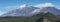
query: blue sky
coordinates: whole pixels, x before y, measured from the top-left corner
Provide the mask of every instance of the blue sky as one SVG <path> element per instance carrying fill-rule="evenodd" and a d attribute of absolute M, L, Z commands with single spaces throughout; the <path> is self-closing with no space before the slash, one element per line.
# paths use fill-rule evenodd
<path fill-rule="evenodd" d="M 7 12 L 14 9 L 18 6 L 22 4 L 27 4 L 32 5 L 44 3 L 51 3 L 57 6 L 54 7 L 59 8 L 60 8 L 60 0 L 0 0 L 0 11 L 5 12 Z"/>

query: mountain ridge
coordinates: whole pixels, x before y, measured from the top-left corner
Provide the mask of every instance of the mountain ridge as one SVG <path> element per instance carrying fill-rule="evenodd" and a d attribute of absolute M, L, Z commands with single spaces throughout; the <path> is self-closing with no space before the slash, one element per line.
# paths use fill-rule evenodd
<path fill-rule="evenodd" d="M 34 14 L 43 13 L 41 12 L 47 13 L 48 12 L 52 13 L 56 15 L 60 15 L 59 12 L 60 14 L 60 10 L 59 10 L 54 7 L 42 7 L 42 9 L 37 7 L 31 6 L 29 6 L 25 4 L 26 5 L 24 5 L 20 8 L 19 6 L 19 8 L 6 13 L 1 16 L 33 16 Z"/>

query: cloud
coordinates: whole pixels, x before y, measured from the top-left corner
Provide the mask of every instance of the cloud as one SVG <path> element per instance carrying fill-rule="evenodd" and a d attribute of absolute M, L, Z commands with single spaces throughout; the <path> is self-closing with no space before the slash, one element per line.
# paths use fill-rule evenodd
<path fill-rule="evenodd" d="M 0 16 L 6 12 L 4 12 L 0 11 Z"/>
<path fill-rule="evenodd" d="M 40 12 L 40 9 L 35 9 L 35 10 L 31 12 L 34 13 Z"/>
<path fill-rule="evenodd" d="M 46 3 L 42 4 L 38 4 L 33 6 L 36 7 L 40 7 L 38 8 L 45 7 L 51 7 L 55 6 L 51 3 Z"/>
<path fill-rule="evenodd" d="M 14 10 L 15 9 L 19 7 L 17 6 L 5 6 L 4 9 L 2 7 L 3 10 L 8 11 Z"/>
<path fill-rule="evenodd" d="M 33 15 L 31 14 L 36 14 L 40 13 L 40 9 L 36 9 L 29 14 Z"/>

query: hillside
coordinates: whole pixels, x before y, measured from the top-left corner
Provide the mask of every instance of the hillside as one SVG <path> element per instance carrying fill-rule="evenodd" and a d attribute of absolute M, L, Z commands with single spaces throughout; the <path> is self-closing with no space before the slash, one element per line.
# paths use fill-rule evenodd
<path fill-rule="evenodd" d="M 48 17 L 54 21 L 58 20 L 56 18 L 56 16 L 55 15 L 48 12 L 49 13 L 42 13 L 34 15 L 30 17 L 0 17 L 0 22 L 36 22 L 39 18 L 44 17 Z M 55 19 L 56 19 L 56 20 L 55 20 Z"/>

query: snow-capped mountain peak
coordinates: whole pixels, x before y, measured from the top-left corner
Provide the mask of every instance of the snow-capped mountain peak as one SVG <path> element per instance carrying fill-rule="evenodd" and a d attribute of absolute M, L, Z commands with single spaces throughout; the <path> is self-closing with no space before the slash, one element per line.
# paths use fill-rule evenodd
<path fill-rule="evenodd" d="M 28 4 L 24 4 L 22 5 L 18 8 L 23 9 L 28 7 Z"/>
<path fill-rule="evenodd" d="M 21 5 L 18 9 L 16 9 L 11 11 L 2 15 L 2 16 L 6 15 L 4 16 L 30 16 L 35 15 L 39 13 L 44 12 L 44 13 L 48 12 L 59 15 L 60 11 L 60 10 L 59 10 L 54 7 L 49 7 L 51 6 L 47 7 L 42 7 L 42 9 L 37 7 L 30 6 L 26 4 Z"/>

